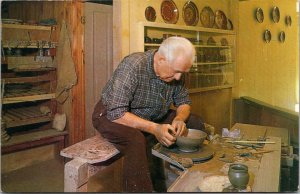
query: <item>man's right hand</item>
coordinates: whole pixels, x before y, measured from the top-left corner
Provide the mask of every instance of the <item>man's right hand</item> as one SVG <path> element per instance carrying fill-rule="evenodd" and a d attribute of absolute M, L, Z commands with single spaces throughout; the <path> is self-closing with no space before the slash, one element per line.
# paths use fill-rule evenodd
<path fill-rule="evenodd" d="M 154 134 L 157 140 L 163 145 L 168 147 L 173 144 L 175 143 L 176 139 L 176 132 L 174 128 L 169 124 L 158 124 L 157 126 Z"/>

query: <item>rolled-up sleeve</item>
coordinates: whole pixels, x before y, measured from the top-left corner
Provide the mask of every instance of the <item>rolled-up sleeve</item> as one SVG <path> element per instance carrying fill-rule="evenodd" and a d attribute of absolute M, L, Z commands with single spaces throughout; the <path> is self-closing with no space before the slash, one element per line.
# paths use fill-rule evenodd
<path fill-rule="evenodd" d="M 174 106 L 177 107 L 184 104 L 187 104 L 191 105 L 192 101 L 190 100 L 188 91 L 186 87 L 184 87 L 184 85 L 183 81 L 181 81 L 182 83 L 177 86 L 173 97 Z"/>

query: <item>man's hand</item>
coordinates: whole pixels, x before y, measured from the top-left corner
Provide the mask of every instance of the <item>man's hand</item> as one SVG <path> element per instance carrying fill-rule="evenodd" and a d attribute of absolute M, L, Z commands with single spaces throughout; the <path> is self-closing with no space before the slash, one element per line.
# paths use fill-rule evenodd
<path fill-rule="evenodd" d="M 176 136 L 176 132 L 175 130 L 171 125 L 167 124 L 159 124 L 156 129 L 155 134 L 154 134 L 158 141 L 163 145 L 168 147 L 173 144 L 175 143 L 176 139 L 175 134 Z"/>
<path fill-rule="evenodd" d="M 172 123 L 172 127 L 176 130 L 176 136 L 186 136 L 188 132 L 188 130 L 187 130 L 185 122 L 181 120 L 178 120 L 174 119 Z"/>

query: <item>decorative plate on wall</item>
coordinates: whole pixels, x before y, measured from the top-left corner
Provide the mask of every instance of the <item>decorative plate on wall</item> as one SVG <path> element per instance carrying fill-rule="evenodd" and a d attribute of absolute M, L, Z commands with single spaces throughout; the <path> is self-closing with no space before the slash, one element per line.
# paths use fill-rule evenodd
<path fill-rule="evenodd" d="M 285 32 L 283 31 L 282 30 L 279 34 L 278 39 L 279 37 L 279 41 L 283 43 L 285 40 Z"/>
<path fill-rule="evenodd" d="M 163 19 L 165 23 L 176 24 L 178 20 L 179 12 L 175 3 L 171 0 L 164 0 L 161 4 L 161 14 Z"/>
<path fill-rule="evenodd" d="M 156 12 L 154 8 L 150 6 L 148 6 L 145 10 L 145 17 L 147 20 L 148 21 L 154 22 L 156 19 Z"/>
<path fill-rule="evenodd" d="M 265 30 L 264 35 L 265 36 L 263 36 L 266 43 L 269 43 L 271 40 L 271 32 L 269 30 Z"/>
<path fill-rule="evenodd" d="M 207 6 L 203 8 L 200 14 L 200 19 L 201 23 L 203 26 L 204 27 L 212 28 L 214 25 L 215 20 L 215 16 L 213 10 L 209 7 Z"/>
<path fill-rule="evenodd" d="M 287 15 L 285 18 L 285 22 L 287 26 L 291 26 L 292 22 L 291 16 Z"/>
<path fill-rule="evenodd" d="M 271 17 L 272 15 L 272 19 L 274 23 L 278 23 L 280 19 L 280 13 L 279 8 L 275 6 L 272 10 Z"/>
<path fill-rule="evenodd" d="M 261 8 L 257 8 L 256 11 L 255 15 L 256 19 L 259 23 L 262 23 L 264 19 L 264 14 L 262 9 Z"/>
<path fill-rule="evenodd" d="M 199 20 L 199 14 L 197 6 L 191 1 L 187 1 L 189 2 L 186 2 L 183 8 L 183 16 L 184 22 L 187 24 L 185 25 L 192 26 L 196 26 Z"/>
<path fill-rule="evenodd" d="M 215 13 L 215 23 L 217 27 L 217 28 L 222 29 L 227 29 L 227 18 L 224 12 L 220 10 L 217 10 Z"/>

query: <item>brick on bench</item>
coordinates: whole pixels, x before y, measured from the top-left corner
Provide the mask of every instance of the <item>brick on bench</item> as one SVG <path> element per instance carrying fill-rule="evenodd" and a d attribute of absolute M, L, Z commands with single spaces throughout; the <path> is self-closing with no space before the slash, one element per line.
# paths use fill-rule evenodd
<path fill-rule="evenodd" d="M 89 178 L 97 173 L 105 167 L 104 165 L 101 165 L 101 163 L 106 161 L 119 153 L 119 152 L 114 146 L 101 136 L 102 135 L 97 134 L 95 136 L 70 146 L 60 151 L 60 155 L 69 158 L 73 159 L 65 164 L 64 171 L 64 192 L 87 192 L 87 183 Z M 117 179 L 122 179 L 121 171 L 118 171 L 115 175 Z M 120 164 L 122 165 L 122 161 Z"/>

